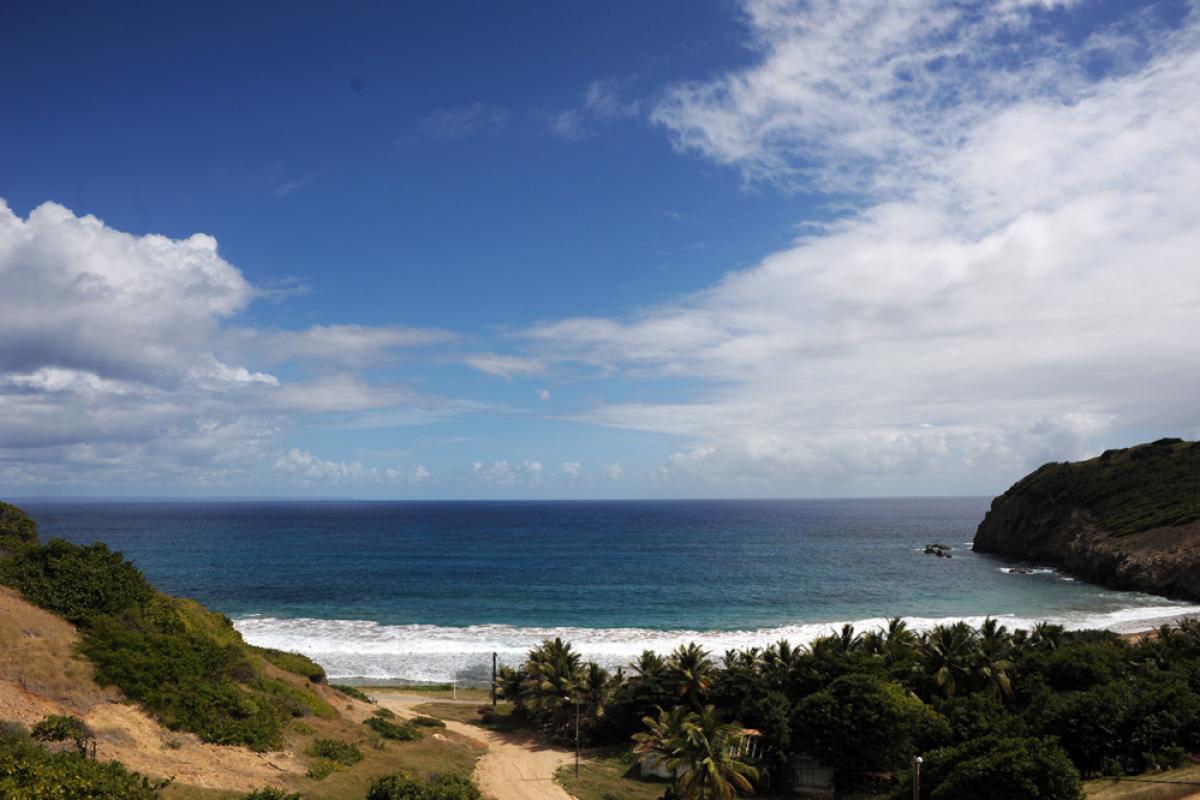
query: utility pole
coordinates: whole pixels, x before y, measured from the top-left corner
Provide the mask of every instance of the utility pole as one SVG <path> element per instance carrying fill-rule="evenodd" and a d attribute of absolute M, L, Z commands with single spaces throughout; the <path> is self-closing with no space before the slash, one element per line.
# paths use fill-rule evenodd
<path fill-rule="evenodd" d="M 913 800 L 920 800 L 920 767 L 923 762 L 923 758 L 915 755 L 912 762 L 913 766 Z"/>
<path fill-rule="evenodd" d="M 497 652 L 492 652 L 492 672 L 491 695 L 491 700 L 493 708 L 495 708 L 497 704 L 496 682 L 497 678 Z"/>
<path fill-rule="evenodd" d="M 580 754 L 580 706 L 578 696 L 575 699 L 575 709 L 576 713 L 575 718 L 575 777 L 579 778 Z"/>

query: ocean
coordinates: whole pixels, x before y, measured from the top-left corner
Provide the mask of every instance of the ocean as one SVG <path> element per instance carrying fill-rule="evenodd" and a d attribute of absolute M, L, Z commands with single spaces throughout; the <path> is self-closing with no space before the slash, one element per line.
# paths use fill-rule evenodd
<path fill-rule="evenodd" d="M 803 643 L 848 621 L 866 630 L 897 614 L 922 629 L 942 621 L 996 616 L 1012 628 L 1048 619 L 1075 628 L 1138 629 L 1200 608 L 1139 593 L 1110 591 L 1038 567 L 1029 575 L 1009 571 L 1020 563 L 972 553 L 969 542 L 990 501 L 983 497 L 827 500 L 544 502 L 21 502 L 38 522 L 43 539 L 59 537 L 81 544 L 101 540 L 130 557 L 161 590 L 201 601 L 231 617 L 248 642 L 306 653 L 324 666 L 332 678 L 478 682 L 487 678 L 493 651 L 502 663 L 518 664 L 527 649 L 545 637 L 562 636 L 608 667 L 626 663 L 644 648 L 664 650 L 693 639 L 719 654 L 732 647 L 761 646 L 781 638 Z M 954 547 L 951 560 L 923 554 L 924 545 L 936 542 Z"/>

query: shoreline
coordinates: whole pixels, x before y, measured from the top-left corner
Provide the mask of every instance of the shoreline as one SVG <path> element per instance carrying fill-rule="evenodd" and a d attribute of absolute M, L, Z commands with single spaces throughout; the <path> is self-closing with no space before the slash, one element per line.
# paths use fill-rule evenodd
<path fill-rule="evenodd" d="M 816 638 L 839 631 L 844 624 L 852 624 L 859 633 L 887 625 L 884 618 L 807 623 L 751 630 L 723 631 L 682 630 L 662 631 L 640 628 L 593 628 L 571 627 L 519 628 L 514 626 L 480 625 L 457 628 L 430 625 L 386 626 L 366 620 L 283 619 L 254 617 L 235 620 L 235 625 L 250 644 L 304 653 L 326 668 L 331 681 L 361 681 L 364 685 L 441 683 L 486 684 L 490 677 L 492 653 L 497 653 L 500 665 L 514 666 L 523 660 L 528 650 L 545 639 L 558 637 L 570 642 L 585 657 L 609 669 L 627 665 L 646 649 L 667 653 L 683 643 L 696 642 L 719 658 L 726 650 L 762 647 L 784 638 L 795 644 L 807 644 Z M 1048 621 L 1071 630 L 1107 629 L 1129 640 L 1141 638 L 1164 624 L 1200 615 L 1200 605 L 1174 605 L 1165 600 L 1162 605 L 1129 607 L 1102 614 L 1089 613 L 1073 619 L 1050 615 L 1043 619 L 1001 614 L 993 617 L 1011 630 L 1032 628 L 1037 622 Z M 941 617 L 903 617 L 915 632 L 961 621 L 977 627 L 988 615 Z"/>

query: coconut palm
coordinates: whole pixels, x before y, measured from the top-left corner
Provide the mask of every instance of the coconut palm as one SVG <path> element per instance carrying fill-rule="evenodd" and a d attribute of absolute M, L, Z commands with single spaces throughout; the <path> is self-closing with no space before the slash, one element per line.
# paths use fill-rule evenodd
<path fill-rule="evenodd" d="M 1038 622 L 1029 637 L 1029 643 L 1035 650 L 1052 651 L 1057 649 L 1062 645 L 1065 631 L 1064 626 L 1045 622 Z"/>
<path fill-rule="evenodd" d="M 610 695 L 610 677 L 607 671 L 594 662 L 588 662 L 580 672 L 575 690 L 575 698 L 581 705 L 590 722 L 593 729 L 603 715 Z"/>
<path fill-rule="evenodd" d="M 677 696 L 696 709 L 700 708 L 702 701 L 709 691 L 714 670 L 714 666 L 707 651 L 695 643 L 680 646 L 670 657 L 669 665 L 675 680 Z"/>
<path fill-rule="evenodd" d="M 949 626 L 939 624 L 923 636 L 921 643 L 923 665 L 926 673 L 940 692 L 946 696 L 954 696 L 969 689 L 973 676 L 976 659 L 976 631 L 965 623 L 959 622 Z"/>
<path fill-rule="evenodd" d="M 656 652 L 647 649 L 642 651 L 638 658 L 630 664 L 630 670 L 637 676 L 644 679 L 652 679 L 661 676 L 667 668 L 667 661 Z"/>
<path fill-rule="evenodd" d="M 653 767 L 664 766 L 674 777 L 674 792 L 682 800 L 729 800 L 742 793 L 751 793 L 758 774 L 756 769 L 739 758 L 738 754 L 743 733 L 739 725 L 721 722 L 713 706 L 706 706 L 701 712 L 689 712 L 678 706 L 669 711 L 660 711 L 658 718 L 646 717 L 647 731 L 634 735 L 636 752 L 643 763 Z"/>
<path fill-rule="evenodd" d="M 1010 658 L 1012 651 L 1012 641 L 1006 627 L 998 623 L 995 619 L 988 617 L 980 627 L 977 639 L 977 661 L 975 670 L 978 681 L 987 687 L 995 697 L 1001 700 L 1011 698 L 1013 693 L 1009 674 L 1014 665 Z"/>

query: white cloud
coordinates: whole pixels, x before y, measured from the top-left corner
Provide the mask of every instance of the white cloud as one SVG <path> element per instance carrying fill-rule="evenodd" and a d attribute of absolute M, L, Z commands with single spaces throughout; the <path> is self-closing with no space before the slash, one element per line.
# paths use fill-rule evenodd
<path fill-rule="evenodd" d="M 419 121 L 416 127 L 418 133 L 422 136 L 435 139 L 458 140 L 477 134 L 496 133 L 504 129 L 510 117 L 508 110 L 499 106 L 477 102 L 463 106 L 436 110 L 428 114 Z"/>
<path fill-rule="evenodd" d="M 488 463 L 477 461 L 472 463 L 472 474 L 479 482 L 498 486 L 528 486 L 540 484 L 544 467 L 541 462 L 528 460 L 518 463 L 510 464 L 506 459 Z"/>
<path fill-rule="evenodd" d="M 686 443 L 666 464 L 672 474 L 787 480 L 789 476 L 942 475 L 952 488 L 966 469 L 1010 475 L 1040 461 L 1097 451 L 1100 439 L 1143 430 L 1194 430 L 1200 385 L 1200 281 L 1195 254 L 1200 252 L 1200 150 L 1200 46 L 1194 19 L 1182 33 L 1153 32 L 1131 23 L 1129 37 L 1153 37 L 1149 63 L 1126 64 L 1094 83 L 1085 82 L 1076 53 L 1062 54 L 1054 41 L 1027 45 L 1030 59 L 975 86 L 970 81 L 998 59 L 996 25 L 1021 26 L 1023 10 L 1009 3 L 1005 19 L 964 19 L 960 7 L 937 2 L 837 4 L 763 0 L 746 6 L 764 57 L 756 66 L 673 92 L 657 116 L 684 146 L 743 170 L 747 177 L 857 188 L 861 210 L 813 231 L 749 270 L 731 273 L 708 289 L 626 319 L 572 318 L 526 331 L 541 360 L 576 360 L 629 375 L 703 378 L 710 387 L 674 403 L 601 404 L 578 418 L 605 425 L 677 435 Z M 927 74 L 931 58 L 966 59 L 946 74 Z"/>
<path fill-rule="evenodd" d="M 580 462 L 562 462 L 561 469 L 564 475 L 573 480 L 579 478 L 581 471 L 581 466 Z"/>
<path fill-rule="evenodd" d="M 539 389 L 537 392 L 539 399 L 545 401 L 550 399 L 551 395 L 550 390 L 544 389 Z"/>
<path fill-rule="evenodd" d="M 596 133 L 599 128 L 621 120 L 638 116 L 642 110 L 641 100 L 629 100 L 622 97 L 623 83 L 610 79 L 593 81 L 586 87 L 579 107 L 562 110 L 548 115 L 547 121 L 550 132 L 560 138 L 570 141 L 578 140 Z"/>
<path fill-rule="evenodd" d="M 454 403 L 431 396 L 419 396 L 405 387 L 368 380 L 351 370 L 372 365 L 397 348 L 435 344 L 450 338 L 445 332 L 398 327 L 316 326 L 303 331 L 263 331 L 230 325 L 261 292 L 247 282 L 239 270 L 220 256 L 214 237 L 200 234 L 177 240 L 157 235 L 134 236 L 53 203 L 42 204 L 23 220 L 0 200 L 0 402 L 0 458 L 13 480 L 70 485 L 246 486 L 276 459 L 280 438 L 316 415 L 388 416 L 387 425 L 400 415 L 428 419 L 454 411 Z M 290 374 L 286 380 L 267 366 L 283 362 L 318 365 L 323 371 L 311 376 Z M 320 472 L 316 459 L 308 467 Z"/>
<path fill-rule="evenodd" d="M 463 359 L 468 365 L 482 372 L 506 379 L 510 379 L 517 375 L 536 374 L 544 371 L 544 366 L 539 359 L 519 356 L 490 353 L 479 353 L 467 356 Z"/>
<path fill-rule="evenodd" d="M 278 457 L 274 466 L 275 470 L 294 476 L 306 482 L 339 484 L 362 481 L 378 481 L 380 474 L 377 469 L 365 465 L 358 461 L 347 462 L 324 460 L 315 456 L 310 452 L 297 449 L 292 449 Z"/>
<path fill-rule="evenodd" d="M 623 475 L 624 471 L 620 463 L 615 462 L 604 465 L 603 470 L 605 476 L 609 479 L 615 481 L 620 479 Z"/>
<path fill-rule="evenodd" d="M 297 331 L 262 331 L 246 328 L 231 330 L 226 337 L 226 346 L 240 352 L 251 354 L 272 363 L 295 361 L 329 361 L 357 367 L 367 366 L 386 359 L 392 352 L 404 348 L 412 348 L 445 343 L 454 340 L 454 335 L 448 331 L 397 326 L 367 326 L 352 324 L 338 325 L 316 325 Z"/>

